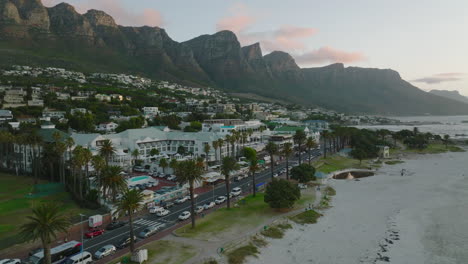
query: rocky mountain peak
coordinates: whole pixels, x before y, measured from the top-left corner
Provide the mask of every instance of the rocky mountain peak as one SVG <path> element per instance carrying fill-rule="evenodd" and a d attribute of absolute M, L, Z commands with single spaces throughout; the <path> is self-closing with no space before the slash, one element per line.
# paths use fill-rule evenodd
<path fill-rule="evenodd" d="M 244 56 L 248 61 L 261 59 L 263 57 L 260 45 L 258 42 L 248 46 L 242 47 L 242 51 Z"/>
<path fill-rule="evenodd" d="M 113 18 L 113 17 L 102 11 L 98 10 L 91 9 L 85 14 L 84 15 L 92 25 L 97 27 L 100 26 L 105 26 L 109 27 L 116 28 L 118 27 Z"/>
<path fill-rule="evenodd" d="M 289 54 L 285 52 L 279 51 L 275 51 L 271 53 L 264 56 L 264 59 L 270 68 L 274 71 L 292 71 L 290 70 L 298 71 L 300 70 L 299 66 L 296 63 L 293 57 Z"/>

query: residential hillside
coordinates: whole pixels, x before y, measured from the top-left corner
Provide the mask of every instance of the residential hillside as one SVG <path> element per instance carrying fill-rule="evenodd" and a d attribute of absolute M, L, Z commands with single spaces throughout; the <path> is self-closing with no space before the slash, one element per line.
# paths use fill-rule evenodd
<path fill-rule="evenodd" d="M 73 6 L 63 3 L 50 8 L 44 7 L 40 0 L 0 0 L 0 64 L 5 65 L 15 64 L 37 66 L 53 66 L 88 72 L 119 72 L 178 82 L 201 87 L 212 86 L 229 92 L 244 93 L 254 93 L 261 96 L 277 98 L 294 103 L 321 106 L 345 112 L 404 115 L 433 114 L 443 115 L 458 114 L 468 114 L 468 104 L 425 92 L 405 81 L 393 70 L 368 69 L 352 67 L 345 68 L 342 64 L 335 64 L 325 67 L 301 69 L 290 55 L 284 52 L 276 51 L 264 56 L 258 43 L 245 47 L 241 46 L 235 34 L 229 31 L 222 31 L 212 35 L 203 35 L 182 43 L 172 40 L 164 29 L 156 27 L 126 27 L 117 25 L 112 17 L 102 11 L 90 10 L 84 15 L 77 13 Z"/>
<path fill-rule="evenodd" d="M 458 91 L 454 90 L 453 91 L 445 90 L 431 90 L 430 93 L 443 97 L 459 101 L 464 103 L 468 103 L 468 97 L 461 95 Z"/>

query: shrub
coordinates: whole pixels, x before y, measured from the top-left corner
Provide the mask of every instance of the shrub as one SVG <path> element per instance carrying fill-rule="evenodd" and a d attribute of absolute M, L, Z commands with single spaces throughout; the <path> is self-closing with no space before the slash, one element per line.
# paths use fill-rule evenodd
<path fill-rule="evenodd" d="M 275 179 L 267 185 L 264 198 L 264 201 L 269 204 L 271 208 L 292 208 L 295 202 L 300 199 L 301 195 L 300 190 L 297 185 L 283 179 Z"/>
<path fill-rule="evenodd" d="M 304 163 L 300 165 L 295 167 L 291 170 L 291 178 L 296 180 L 300 182 L 301 183 L 306 183 L 310 181 L 315 180 L 315 168 L 308 164 Z"/>
<path fill-rule="evenodd" d="M 283 237 L 284 235 L 284 231 L 281 229 L 277 227 L 269 227 L 261 232 L 262 235 L 267 237 L 279 239 Z"/>

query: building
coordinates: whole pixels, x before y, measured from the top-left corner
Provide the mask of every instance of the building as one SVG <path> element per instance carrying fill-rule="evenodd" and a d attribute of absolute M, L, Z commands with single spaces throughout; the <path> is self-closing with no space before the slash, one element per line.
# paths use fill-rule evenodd
<path fill-rule="evenodd" d="M 327 130 L 329 129 L 329 125 L 327 121 L 321 120 L 307 120 L 302 122 L 310 129 L 313 130 L 324 131 L 322 130 Z"/>
<path fill-rule="evenodd" d="M 270 137 L 269 141 L 275 143 L 280 148 L 281 148 L 285 145 L 283 144 L 289 143 L 294 144 L 293 137 L 294 136 L 289 134 L 285 134 L 283 135 L 274 135 L 270 136 Z"/>
<path fill-rule="evenodd" d="M 49 109 L 47 109 L 42 112 L 42 116 L 43 118 L 60 119 L 64 118 L 65 114 L 66 114 L 65 111 L 60 111 Z"/>
<path fill-rule="evenodd" d="M 70 110 L 71 115 L 73 115 L 78 112 L 83 114 L 90 113 L 92 112 L 84 108 L 74 108 Z"/>
<path fill-rule="evenodd" d="M 95 97 L 97 100 L 102 101 L 110 102 L 112 98 L 111 96 L 104 94 L 96 94 Z"/>
<path fill-rule="evenodd" d="M 292 135 L 292 136 L 297 132 L 295 131 L 300 130 L 304 131 L 307 137 L 312 137 L 316 143 L 320 142 L 320 132 L 316 131 L 309 130 L 309 128 L 305 126 L 282 126 L 280 127 L 276 127 L 272 132 L 273 135 Z"/>
<path fill-rule="evenodd" d="M 377 146 L 379 150 L 379 152 L 378 153 L 380 158 L 382 158 L 386 159 L 390 158 L 390 148 L 388 146 L 384 146 L 381 145 Z"/>
<path fill-rule="evenodd" d="M 28 100 L 27 105 L 30 106 L 43 107 L 44 105 L 44 101 L 39 99 L 35 99 L 31 100 Z"/>
<path fill-rule="evenodd" d="M 159 115 L 159 108 L 157 107 L 144 107 L 142 108 L 144 116 L 147 118 L 153 117 Z"/>
<path fill-rule="evenodd" d="M 8 121 L 13 119 L 13 115 L 11 111 L 9 110 L 0 110 L 0 122 L 3 122 Z"/>
<path fill-rule="evenodd" d="M 96 130 L 98 131 L 107 133 L 114 132 L 115 130 L 118 126 L 118 124 L 113 122 L 104 122 L 106 123 L 102 123 L 96 126 Z"/>

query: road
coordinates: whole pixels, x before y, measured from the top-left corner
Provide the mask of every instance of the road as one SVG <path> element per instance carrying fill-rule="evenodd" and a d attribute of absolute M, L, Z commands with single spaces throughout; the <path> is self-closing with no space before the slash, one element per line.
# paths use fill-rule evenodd
<path fill-rule="evenodd" d="M 148 226 L 159 226 L 164 225 L 162 231 L 171 227 L 178 223 L 179 223 L 178 216 L 184 211 L 190 211 L 190 201 L 187 201 L 181 204 L 176 205 L 169 209 L 171 211 L 167 216 L 159 217 L 154 214 L 149 214 L 134 220 L 134 231 L 139 241 L 138 234 Z M 103 235 L 89 239 L 85 239 L 84 244 L 85 250 L 93 254 L 101 247 L 110 244 L 116 245 L 122 238 L 129 235 L 129 229 L 127 225 L 117 229 L 105 232 Z M 196 206 L 204 204 L 215 200 L 217 196 L 226 195 L 225 184 L 220 184 L 210 191 L 200 194 L 196 199 Z M 233 181 L 230 188 L 240 187 L 244 194 L 250 193 L 252 189 L 252 177 L 247 177 L 238 182 Z M 271 180 L 271 170 L 268 166 L 266 169 L 256 174 L 256 184 L 267 183 Z M 282 162 L 274 168 L 275 174 L 286 167 L 286 163 Z M 320 156 L 320 151 L 317 149 L 311 152 L 311 156 L 314 158 Z M 297 156 L 290 159 L 290 165 L 297 162 Z M 302 155 L 303 161 L 307 161 L 308 157 L 308 153 Z M 214 208 L 225 206 L 225 203 L 224 203 Z M 213 209 L 209 210 L 203 213 L 210 213 Z M 189 223 L 190 219 L 185 221 Z"/>

